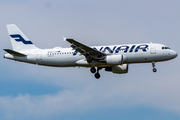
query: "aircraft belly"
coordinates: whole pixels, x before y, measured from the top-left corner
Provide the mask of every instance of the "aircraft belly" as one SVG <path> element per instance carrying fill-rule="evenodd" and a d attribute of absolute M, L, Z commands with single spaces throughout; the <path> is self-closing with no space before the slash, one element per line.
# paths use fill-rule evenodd
<path fill-rule="evenodd" d="M 130 54 L 132 55 L 127 55 L 127 59 L 128 57 L 127 62 L 128 63 L 141 63 L 152 62 L 152 61 L 154 57 L 151 57 L 154 55 L 144 54 Z"/>
<path fill-rule="evenodd" d="M 127 55 L 128 58 L 127 63 L 145 63 L 155 61 L 156 62 L 160 61 L 164 61 L 165 60 L 165 56 L 161 54 L 156 54 L 158 53 L 154 54 L 139 54 Z"/>
<path fill-rule="evenodd" d="M 75 66 L 76 65 L 76 61 L 80 59 L 81 58 L 79 58 L 72 56 L 59 56 L 57 57 L 44 57 L 43 59 L 43 63 L 52 66 L 50 65 L 55 66 L 64 66 L 62 67 L 71 66 Z"/>

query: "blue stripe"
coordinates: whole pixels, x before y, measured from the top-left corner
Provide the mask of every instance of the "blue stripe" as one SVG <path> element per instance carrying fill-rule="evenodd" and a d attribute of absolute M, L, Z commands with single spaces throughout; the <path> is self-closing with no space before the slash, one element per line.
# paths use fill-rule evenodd
<path fill-rule="evenodd" d="M 34 44 L 30 41 L 25 41 L 23 37 L 21 35 L 17 34 L 13 35 L 9 35 L 13 38 L 18 38 L 14 40 L 18 42 L 23 42 L 25 44 Z"/>

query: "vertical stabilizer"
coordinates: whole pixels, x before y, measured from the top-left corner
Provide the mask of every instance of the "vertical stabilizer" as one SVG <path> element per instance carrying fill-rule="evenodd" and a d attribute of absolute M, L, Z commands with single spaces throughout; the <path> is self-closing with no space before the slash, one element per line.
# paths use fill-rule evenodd
<path fill-rule="evenodd" d="M 8 24 L 7 27 L 9 35 L 13 49 L 13 50 L 18 51 L 28 50 L 35 49 L 39 49 L 34 45 L 33 44 L 18 27 L 14 24 Z"/>

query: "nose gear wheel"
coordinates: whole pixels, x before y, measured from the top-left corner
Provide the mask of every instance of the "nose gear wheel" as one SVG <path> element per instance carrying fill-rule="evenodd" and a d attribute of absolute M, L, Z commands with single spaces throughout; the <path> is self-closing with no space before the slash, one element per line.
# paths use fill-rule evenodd
<path fill-rule="evenodd" d="M 153 60 L 152 65 L 154 74 L 156 71 L 157 73 L 157 69 L 155 67 L 155 62 Z"/>

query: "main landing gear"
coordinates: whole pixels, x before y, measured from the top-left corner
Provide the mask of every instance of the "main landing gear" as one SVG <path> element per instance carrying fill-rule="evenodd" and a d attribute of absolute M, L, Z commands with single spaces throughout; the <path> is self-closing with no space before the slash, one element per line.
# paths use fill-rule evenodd
<path fill-rule="evenodd" d="M 99 79 L 100 77 L 99 70 L 103 69 L 99 67 L 97 67 L 97 72 L 96 73 L 96 68 L 94 67 L 93 67 L 89 70 L 93 73 L 95 73 L 94 75 L 96 79 Z"/>
<path fill-rule="evenodd" d="M 158 71 L 157 70 L 155 67 L 155 62 L 152 62 L 153 71 L 154 73 Z"/>

